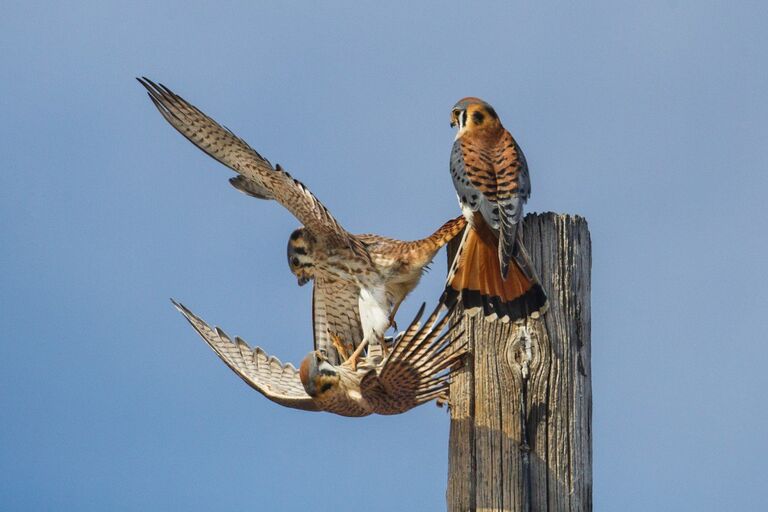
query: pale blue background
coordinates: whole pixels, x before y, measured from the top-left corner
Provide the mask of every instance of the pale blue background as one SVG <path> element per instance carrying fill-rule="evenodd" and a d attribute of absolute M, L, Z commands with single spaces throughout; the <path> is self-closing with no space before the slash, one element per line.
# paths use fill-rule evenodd
<path fill-rule="evenodd" d="M 285 2 L 257 5 L 253 2 L 133 2 L 129 5 L 4 2 L 0 22 L 0 323 L 0 510 L 439 510 L 444 507 L 448 416 L 431 404 L 399 417 L 353 420 L 281 409 L 250 390 L 215 357 L 167 301 L 174 296 L 205 318 L 287 360 L 298 361 L 310 347 L 309 287 L 298 288 L 283 259 L 287 236 L 298 223 L 278 205 L 247 198 L 228 187 L 228 172 L 192 146 L 163 121 L 133 78 L 141 74 L 166 83 L 303 180 L 350 230 L 410 238 L 423 236 L 458 211 L 447 169 L 453 132 L 448 125 L 450 108 L 459 97 L 477 94 L 492 103 L 525 150 L 531 169 L 534 193 L 527 210 L 578 213 L 589 218 L 593 242 L 594 501 L 596 511 L 756 510 L 765 506 L 768 413 L 766 223 L 768 112 L 768 11 L 763 2 L 670 2 L 499 3 Z M 404 318 L 439 293 L 446 264 L 442 253 L 422 285 L 403 308 Z"/>

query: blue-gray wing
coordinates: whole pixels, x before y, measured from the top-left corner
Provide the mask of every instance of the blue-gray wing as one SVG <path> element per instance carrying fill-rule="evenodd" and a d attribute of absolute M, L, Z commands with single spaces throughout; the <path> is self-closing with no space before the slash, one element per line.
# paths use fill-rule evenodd
<path fill-rule="evenodd" d="M 497 203 L 499 214 L 499 226 L 500 242 L 498 248 L 502 276 L 506 276 L 511 260 L 515 258 L 520 266 L 520 259 L 517 254 L 518 240 L 518 232 L 523 216 L 524 206 L 531 194 L 531 188 L 528 168 L 526 159 L 521 149 L 509 132 L 507 131 L 502 139 L 503 147 L 499 153 L 499 163 L 498 178 L 500 186 Z M 508 185 L 501 190 L 503 183 Z"/>
<path fill-rule="evenodd" d="M 460 205 L 464 211 L 479 212 L 488 225 L 494 229 L 499 229 L 499 212 L 495 205 L 496 197 L 496 185 L 493 167 L 490 161 L 483 156 L 480 149 L 458 138 L 453 144 L 450 161 L 450 172 Z"/>
<path fill-rule="evenodd" d="M 451 174 L 462 208 L 480 213 L 487 224 L 499 234 L 498 250 L 502 279 L 506 276 L 513 255 L 517 237 L 517 229 L 522 216 L 524 205 L 530 195 L 530 184 L 527 163 L 521 149 L 506 129 L 503 135 L 495 144 L 490 145 L 484 140 L 475 140 L 468 134 L 454 141 L 451 157 Z"/>

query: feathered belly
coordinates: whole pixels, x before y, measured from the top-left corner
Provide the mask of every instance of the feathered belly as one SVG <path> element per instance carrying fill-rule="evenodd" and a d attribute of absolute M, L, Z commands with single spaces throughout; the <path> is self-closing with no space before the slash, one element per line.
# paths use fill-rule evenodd
<path fill-rule="evenodd" d="M 386 286 L 387 294 L 393 304 L 397 304 L 403 300 L 418 284 L 423 273 L 423 268 L 409 268 L 402 265 L 400 268 L 390 273 L 386 282 Z"/>

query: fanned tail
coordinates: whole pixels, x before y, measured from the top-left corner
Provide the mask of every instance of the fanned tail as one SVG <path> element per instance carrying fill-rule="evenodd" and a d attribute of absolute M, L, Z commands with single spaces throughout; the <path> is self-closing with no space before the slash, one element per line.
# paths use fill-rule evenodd
<path fill-rule="evenodd" d="M 484 222 L 480 221 L 467 229 L 450 271 L 443 297 L 446 304 L 450 305 L 461 299 L 465 312 L 472 314 L 480 312 L 489 320 L 514 321 L 528 316 L 543 309 L 547 302 L 546 296 L 527 259 L 527 255 L 519 238 L 514 252 L 515 257 L 511 259 L 506 279 L 502 279 L 498 253 L 498 240 L 496 236 Z"/>

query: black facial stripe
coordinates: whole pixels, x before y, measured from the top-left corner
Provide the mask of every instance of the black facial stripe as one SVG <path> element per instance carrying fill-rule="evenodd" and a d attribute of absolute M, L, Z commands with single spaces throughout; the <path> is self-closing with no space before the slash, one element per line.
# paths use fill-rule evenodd
<path fill-rule="evenodd" d="M 467 120 L 467 112 L 468 111 L 464 110 L 461 115 L 462 119 L 462 126 L 466 126 Z"/>
<path fill-rule="evenodd" d="M 293 247 L 294 254 L 295 253 L 301 255 L 307 255 L 307 252 L 305 248 L 303 247 Z"/>
<path fill-rule="evenodd" d="M 326 376 L 334 376 L 335 374 L 333 371 L 324 369 L 319 371 L 320 374 Z"/>
<path fill-rule="evenodd" d="M 480 112 L 476 111 L 472 113 L 473 120 L 477 125 L 482 124 L 483 121 L 485 116 Z"/>
<path fill-rule="evenodd" d="M 294 231 L 290 236 L 291 241 L 292 240 L 296 240 L 301 236 L 301 232 L 297 230 L 298 231 Z"/>
<path fill-rule="evenodd" d="M 331 383 L 326 383 L 324 384 L 323 384 L 320 391 L 322 392 L 320 393 L 324 392 L 329 391 L 327 390 L 331 389 L 332 385 Z"/>

